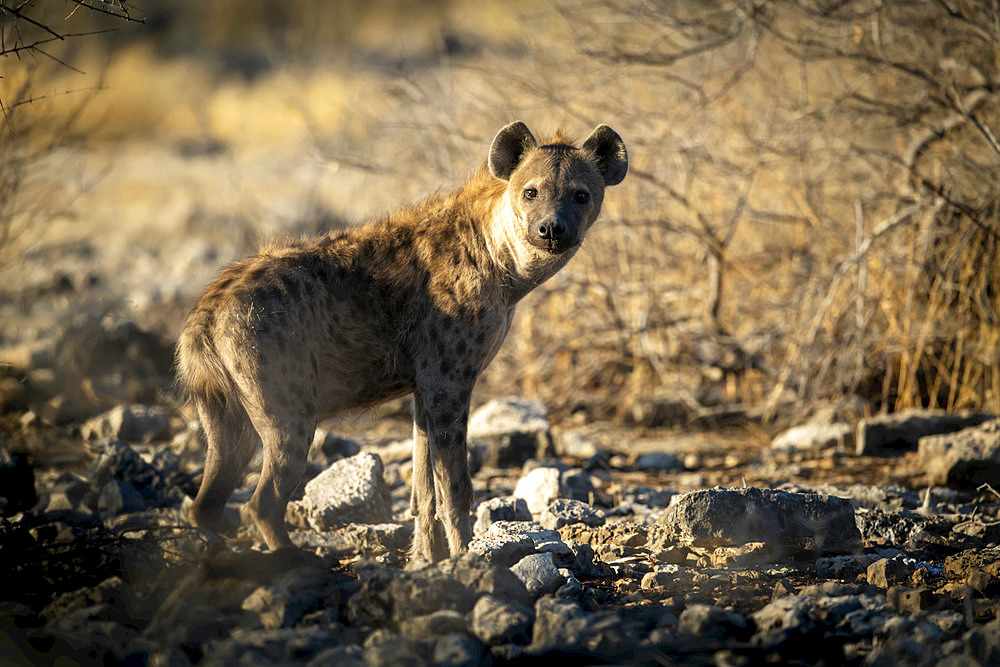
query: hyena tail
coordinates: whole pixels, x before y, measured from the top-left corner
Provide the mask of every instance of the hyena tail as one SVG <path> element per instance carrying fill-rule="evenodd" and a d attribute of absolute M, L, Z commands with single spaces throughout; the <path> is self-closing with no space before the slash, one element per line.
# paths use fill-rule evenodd
<path fill-rule="evenodd" d="M 176 355 L 177 375 L 183 399 L 187 401 L 203 402 L 220 406 L 231 406 L 232 402 L 237 400 L 236 388 L 230 375 L 207 332 L 200 327 L 189 326 L 184 329 L 177 343 Z"/>

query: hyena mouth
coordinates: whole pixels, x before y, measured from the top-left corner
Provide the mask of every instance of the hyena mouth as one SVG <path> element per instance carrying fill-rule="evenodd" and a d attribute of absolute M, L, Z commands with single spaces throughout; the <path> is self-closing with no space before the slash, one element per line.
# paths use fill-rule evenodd
<path fill-rule="evenodd" d="M 538 248 L 554 255 L 560 254 L 576 246 L 577 242 L 564 239 L 547 239 L 533 238 L 528 240 L 532 245 Z"/>

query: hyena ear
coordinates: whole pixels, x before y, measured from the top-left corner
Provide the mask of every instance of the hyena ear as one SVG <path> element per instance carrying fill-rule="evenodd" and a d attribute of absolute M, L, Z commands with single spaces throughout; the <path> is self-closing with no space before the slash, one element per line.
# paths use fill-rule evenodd
<path fill-rule="evenodd" d="M 538 145 L 527 126 L 522 121 L 515 121 L 502 128 L 495 137 L 491 146 L 488 159 L 488 166 L 491 173 L 497 178 L 503 180 L 508 180 L 522 160 L 524 153 Z"/>
<path fill-rule="evenodd" d="M 588 151 L 594 155 L 598 169 L 604 179 L 606 186 L 618 185 L 624 178 L 628 169 L 628 156 L 623 140 L 613 129 L 606 125 L 599 125 L 582 145 L 583 150 Z"/>

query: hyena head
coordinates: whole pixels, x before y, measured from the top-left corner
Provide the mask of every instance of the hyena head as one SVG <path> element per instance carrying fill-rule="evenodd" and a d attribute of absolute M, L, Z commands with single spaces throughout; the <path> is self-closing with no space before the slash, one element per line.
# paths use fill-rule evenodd
<path fill-rule="evenodd" d="M 626 175 L 628 164 L 627 152 L 620 136 L 608 126 L 599 125 L 580 148 L 567 144 L 558 134 L 553 143 L 540 146 L 524 123 L 519 121 L 506 126 L 496 136 L 489 152 L 488 167 L 493 176 L 506 182 L 502 237 L 514 255 L 520 273 L 531 272 L 543 281 L 572 256 L 601 210 L 605 188 L 620 183 Z"/>

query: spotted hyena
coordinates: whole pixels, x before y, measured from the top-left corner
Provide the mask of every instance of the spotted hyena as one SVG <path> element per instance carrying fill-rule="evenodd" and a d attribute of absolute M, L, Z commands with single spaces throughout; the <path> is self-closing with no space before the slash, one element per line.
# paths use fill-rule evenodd
<path fill-rule="evenodd" d="M 317 421 L 344 411 L 412 393 L 414 418 L 412 511 L 416 522 L 411 558 L 432 561 L 466 550 L 471 534 L 472 485 L 467 464 L 466 433 L 471 393 L 478 376 L 496 354 L 508 330 L 517 302 L 569 261 L 600 212 L 606 186 L 619 184 L 627 172 L 627 153 L 621 137 L 608 126 L 599 126 L 579 148 L 561 134 L 540 146 L 525 124 L 517 121 L 501 129 L 492 142 L 486 164 L 462 186 L 358 227 L 311 239 L 271 246 L 220 271 L 189 315 L 177 346 L 179 377 L 197 409 L 209 444 L 202 485 L 190 513 L 197 526 L 215 527 L 260 438 L 264 449 L 264 466 L 249 506 L 270 548 L 291 545 L 283 520 L 289 496 L 301 479 Z"/>

